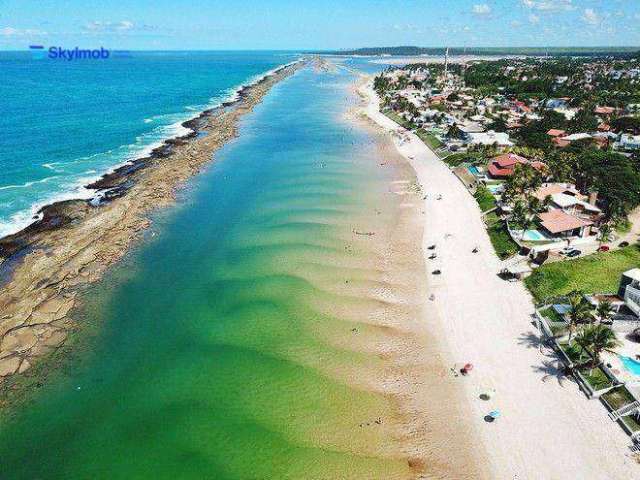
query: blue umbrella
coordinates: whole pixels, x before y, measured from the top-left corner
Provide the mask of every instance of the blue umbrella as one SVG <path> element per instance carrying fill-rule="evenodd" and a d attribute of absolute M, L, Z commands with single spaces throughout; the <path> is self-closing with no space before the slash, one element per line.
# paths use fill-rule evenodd
<path fill-rule="evenodd" d="M 499 418 L 501 414 L 499 410 L 493 410 L 488 414 L 491 418 L 495 419 Z"/>

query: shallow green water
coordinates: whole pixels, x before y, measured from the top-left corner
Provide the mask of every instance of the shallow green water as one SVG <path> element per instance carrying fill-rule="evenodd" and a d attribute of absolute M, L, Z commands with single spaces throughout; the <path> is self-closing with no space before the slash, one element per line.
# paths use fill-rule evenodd
<path fill-rule="evenodd" d="M 385 174 L 369 157 L 375 154 L 368 135 L 340 121 L 349 92 L 343 87 L 354 79 L 346 75 L 320 75 L 307 68 L 274 88 L 259 107 L 242 121 L 241 136 L 218 153 L 216 163 L 193 181 L 178 208 L 158 216 L 155 236 L 90 292 L 85 317 L 104 326 L 100 335 L 66 378 L 52 382 L 39 392 L 34 403 L 0 433 L 0 479 L 292 479 L 393 478 L 407 467 L 399 461 L 366 456 L 367 438 L 356 424 L 388 407 L 383 398 L 348 387 L 328 373 L 341 365 L 363 365 L 376 359 L 328 345 L 326 333 L 350 332 L 351 322 L 319 311 L 317 303 L 352 302 L 311 284 L 301 272 L 311 268 L 326 278 L 345 275 L 339 264 L 343 255 L 367 255 L 345 250 L 344 238 L 352 229 L 348 219 L 363 213 L 386 188 Z"/>

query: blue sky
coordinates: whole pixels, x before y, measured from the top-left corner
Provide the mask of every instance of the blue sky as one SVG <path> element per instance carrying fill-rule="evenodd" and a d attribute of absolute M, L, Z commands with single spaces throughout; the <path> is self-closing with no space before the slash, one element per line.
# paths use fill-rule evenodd
<path fill-rule="evenodd" d="M 47 46 L 142 49 L 317 49 L 404 45 L 437 46 L 597 46 L 640 45 L 640 0 L 241 0 L 127 0 L 0 0 L 0 49 L 24 49 L 35 42 Z"/>

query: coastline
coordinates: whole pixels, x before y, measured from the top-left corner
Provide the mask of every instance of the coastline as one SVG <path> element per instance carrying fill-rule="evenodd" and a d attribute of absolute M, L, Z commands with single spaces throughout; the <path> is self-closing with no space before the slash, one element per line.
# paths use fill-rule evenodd
<path fill-rule="evenodd" d="M 27 371 L 35 360 L 47 355 L 62 345 L 74 323 L 70 316 L 77 302 L 78 291 L 84 285 L 98 281 L 109 267 L 120 259 L 150 225 L 149 213 L 173 203 L 176 192 L 183 183 L 212 161 L 214 152 L 237 135 L 237 126 L 241 117 L 252 110 L 275 84 L 288 77 L 305 64 L 302 60 L 276 68 L 238 89 L 236 97 L 183 122 L 182 126 L 190 130 L 188 134 L 166 140 L 146 156 L 117 167 L 86 187 L 98 193 L 99 200 L 84 199 L 66 200 L 50 204 L 41 209 L 41 218 L 20 231 L 0 239 L 0 284 L 2 288 L 0 297 L 0 387 L 6 377 Z"/>
<path fill-rule="evenodd" d="M 474 437 L 472 444 L 478 459 L 491 473 L 485 478 L 632 478 L 638 474 L 640 467 L 628 448 L 628 436 L 604 414 L 599 402 L 586 399 L 572 381 L 562 377 L 554 353 L 540 345 L 538 334 L 530 319 L 534 309 L 532 299 L 521 283 L 504 282 L 496 276 L 502 264 L 493 251 L 477 204 L 446 166 L 418 137 L 399 126 L 379 112 L 377 97 L 369 82 L 358 91 L 369 102 L 363 113 L 390 135 L 396 149 L 414 169 L 423 193 L 424 233 L 421 241 L 423 258 L 427 266 L 427 294 L 435 296 L 427 305 L 422 323 L 438 341 L 436 354 L 452 366 L 441 383 L 460 385 L 461 399 L 450 399 L 452 406 L 463 405 L 464 416 L 451 415 L 450 422 Z M 454 372 L 467 362 L 473 363 L 474 369 L 468 377 L 454 376 Z M 502 411 L 502 417 L 492 424 L 483 419 L 494 408 Z M 490 401 L 483 401 L 478 396 L 491 392 Z M 443 273 L 435 277 L 429 273 L 437 269 Z M 611 449 L 609 454 L 601 455 L 604 447 Z M 436 259 L 427 258 L 434 250 L 437 255 Z M 470 251 L 475 247 L 480 247 L 476 255 Z M 436 244 L 433 251 L 427 247 Z"/>

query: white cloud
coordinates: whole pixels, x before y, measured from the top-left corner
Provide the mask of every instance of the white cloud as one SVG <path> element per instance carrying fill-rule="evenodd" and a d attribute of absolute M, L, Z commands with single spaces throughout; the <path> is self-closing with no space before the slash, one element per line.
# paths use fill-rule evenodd
<path fill-rule="evenodd" d="M 486 4 L 474 4 L 472 10 L 474 14 L 479 15 L 487 15 L 491 13 L 491 8 Z"/>
<path fill-rule="evenodd" d="M 588 8 L 584 10 L 584 13 L 582 17 L 583 21 L 591 25 L 597 25 L 600 20 L 600 18 L 598 14 L 592 8 Z"/>
<path fill-rule="evenodd" d="M 543 11 L 549 11 L 572 10 L 576 8 L 573 4 L 571 0 L 521 0 L 522 4 L 526 7 L 532 9 Z"/>
<path fill-rule="evenodd" d="M 11 27 L 4 27 L 0 29 L 0 36 L 36 36 L 47 35 L 47 32 L 35 29 L 19 29 Z"/>
<path fill-rule="evenodd" d="M 133 22 L 127 20 L 123 20 L 118 22 L 102 21 L 93 21 L 88 23 L 84 26 L 84 30 L 88 32 L 123 32 L 131 30 L 134 28 Z"/>
<path fill-rule="evenodd" d="M 530 14 L 528 17 L 529 22 L 532 24 L 537 24 L 540 22 L 540 18 L 539 16 L 534 14 Z"/>

